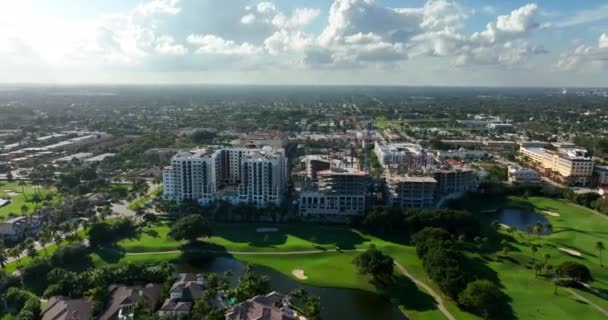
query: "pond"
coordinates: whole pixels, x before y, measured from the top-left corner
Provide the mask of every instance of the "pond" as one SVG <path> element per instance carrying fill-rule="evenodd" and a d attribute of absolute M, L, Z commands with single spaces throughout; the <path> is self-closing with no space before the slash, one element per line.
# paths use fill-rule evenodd
<path fill-rule="evenodd" d="M 398 307 L 382 296 L 366 291 L 354 289 L 334 288 L 328 288 L 304 285 L 272 269 L 265 267 L 256 267 L 255 270 L 259 273 L 269 277 L 271 288 L 283 293 L 288 293 L 294 289 L 301 288 L 312 294 L 320 297 L 321 303 L 321 315 L 323 319 L 338 319 L 361 320 L 375 319 L 392 320 L 399 320 L 406 319 L 399 310 Z M 233 272 L 233 283 L 236 283 L 244 267 L 243 263 L 230 257 L 217 257 L 200 271 L 221 273 L 230 270 Z M 194 272 L 194 270 L 188 268 L 182 271 Z"/>
<path fill-rule="evenodd" d="M 525 230 L 527 225 L 534 226 L 538 222 L 544 225 L 549 222 L 546 217 L 532 210 L 527 209 L 515 208 L 504 208 L 491 214 L 495 220 L 502 224 L 514 227 L 520 230 Z"/>

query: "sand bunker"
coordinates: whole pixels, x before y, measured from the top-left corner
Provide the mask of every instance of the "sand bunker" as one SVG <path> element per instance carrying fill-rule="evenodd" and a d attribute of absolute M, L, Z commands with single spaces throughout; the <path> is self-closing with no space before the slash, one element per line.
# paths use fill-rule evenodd
<path fill-rule="evenodd" d="M 559 217 L 560 215 L 559 213 L 552 211 L 544 210 L 543 213 L 550 216 Z"/>
<path fill-rule="evenodd" d="M 292 269 L 292 273 L 297 279 L 304 280 L 308 279 L 308 277 L 304 275 L 304 270 L 300 269 L 294 269 L 293 271 Z"/>
<path fill-rule="evenodd" d="M 9 191 L 11 192 L 7 192 L 6 195 L 12 197 L 18 196 L 19 194 L 20 193 Z"/>
<path fill-rule="evenodd" d="M 578 251 L 571 249 L 561 247 L 557 249 L 561 250 L 559 251 L 565 252 L 573 256 L 580 257 L 583 255 Z"/>
<path fill-rule="evenodd" d="M 500 223 L 498 224 L 503 228 L 508 229 L 512 227 L 506 224 Z"/>

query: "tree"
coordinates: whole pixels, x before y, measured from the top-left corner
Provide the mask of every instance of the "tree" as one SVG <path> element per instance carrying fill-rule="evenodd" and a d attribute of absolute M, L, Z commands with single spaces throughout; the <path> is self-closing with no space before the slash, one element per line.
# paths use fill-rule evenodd
<path fill-rule="evenodd" d="M 566 261 L 557 266 L 556 273 L 560 276 L 565 276 L 569 277 L 573 280 L 583 282 L 588 282 L 592 281 L 592 276 L 590 270 L 584 265 L 580 263 L 572 261 Z"/>
<path fill-rule="evenodd" d="M 237 300 L 242 301 L 246 300 L 254 296 L 268 293 L 270 288 L 270 284 L 269 279 L 265 276 L 260 275 L 254 272 L 253 268 L 249 264 L 240 279 L 238 284 L 234 290 Z"/>
<path fill-rule="evenodd" d="M 540 237 L 543 231 L 543 225 L 539 222 L 537 222 L 533 228 L 533 232 L 538 235 L 538 240 L 540 240 Z"/>
<path fill-rule="evenodd" d="M 602 251 L 605 250 L 605 247 L 602 241 L 599 241 L 595 243 L 595 248 L 598 252 L 599 259 L 600 263 L 600 266 L 603 266 L 602 261 Z"/>
<path fill-rule="evenodd" d="M 360 274 L 367 274 L 371 276 L 373 280 L 383 282 L 392 278 L 394 267 L 394 260 L 389 256 L 384 254 L 379 250 L 376 249 L 375 245 L 371 245 L 366 251 L 358 255 L 353 261 L 357 267 Z"/>
<path fill-rule="evenodd" d="M 528 235 L 528 241 L 530 241 L 531 234 L 532 234 L 534 230 L 532 226 L 530 225 L 526 225 L 525 228 L 525 230 Z"/>
<path fill-rule="evenodd" d="M 538 249 L 536 245 L 531 245 L 531 249 L 530 247 L 533 257 L 535 256 L 536 252 L 538 252 Z"/>
<path fill-rule="evenodd" d="M 212 232 L 211 228 L 207 220 L 203 216 L 194 214 L 185 217 L 179 220 L 174 224 L 173 224 L 169 233 L 170 237 L 176 240 L 186 240 L 190 242 L 194 242 L 200 237 L 207 237 L 211 236 Z"/>
<path fill-rule="evenodd" d="M 25 192 L 25 187 L 27 184 L 25 181 L 21 180 L 18 184 L 21 188 L 22 193 L 26 201 L 29 201 Z"/>
<path fill-rule="evenodd" d="M 486 319 L 497 319 L 505 299 L 504 295 L 496 285 L 489 281 L 485 280 L 475 280 L 477 281 L 470 282 L 460 294 L 458 298 L 458 303 L 470 310 L 482 316 Z"/>
<path fill-rule="evenodd" d="M 553 225 L 550 223 L 548 223 L 544 225 L 544 228 L 545 232 L 549 234 L 553 232 Z"/>
<path fill-rule="evenodd" d="M 29 207 L 25 204 L 23 204 L 20 208 L 21 214 L 23 215 L 27 214 L 28 210 L 29 212 Z"/>
<path fill-rule="evenodd" d="M 4 247 L 0 247 L 0 267 L 4 268 L 8 262 L 8 257 L 9 253 L 8 252 Z"/>

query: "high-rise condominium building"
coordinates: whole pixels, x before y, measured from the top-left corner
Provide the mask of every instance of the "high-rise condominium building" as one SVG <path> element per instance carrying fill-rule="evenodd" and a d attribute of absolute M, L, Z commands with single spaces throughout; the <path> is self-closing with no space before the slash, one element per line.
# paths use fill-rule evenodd
<path fill-rule="evenodd" d="M 300 214 L 305 217 L 314 218 L 319 218 L 338 219 L 350 216 L 360 216 L 364 215 L 366 207 L 366 200 L 369 183 L 369 176 L 367 172 L 352 168 L 342 168 L 334 167 L 328 170 L 317 172 L 318 183 L 312 188 L 300 192 Z"/>
<path fill-rule="evenodd" d="M 218 200 L 225 200 L 234 204 L 247 203 L 262 207 L 271 204 L 278 205 L 282 203 L 287 182 L 287 160 L 285 156 L 284 149 L 267 147 L 254 149 L 246 148 L 230 148 L 219 146 L 210 146 L 206 148 L 177 154 L 171 160 L 171 165 L 163 170 L 164 199 L 180 202 L 187 200 L 195 200 L 202 205 L 206 205 Z"/>

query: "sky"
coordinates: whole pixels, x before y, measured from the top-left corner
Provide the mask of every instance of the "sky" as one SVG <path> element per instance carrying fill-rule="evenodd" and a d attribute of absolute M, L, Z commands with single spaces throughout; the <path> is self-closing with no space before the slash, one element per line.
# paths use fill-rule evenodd
<path fill-rule="evenodd" d="M 0 14 L 0 83 L 97 84 L 245 84 L 268 85 L 378 85 L 443 86 L 601 87 L 608 86 L 608 3 L 604 0 L 567 1 L 547 0 L 533 2 L 514 0 L 284 0 L 265 1 L 235 0 L 2 0 Z"/>

